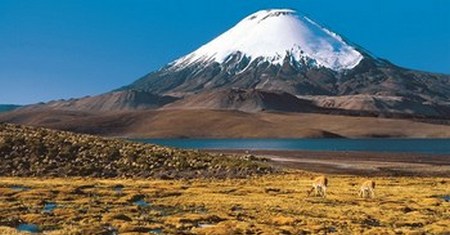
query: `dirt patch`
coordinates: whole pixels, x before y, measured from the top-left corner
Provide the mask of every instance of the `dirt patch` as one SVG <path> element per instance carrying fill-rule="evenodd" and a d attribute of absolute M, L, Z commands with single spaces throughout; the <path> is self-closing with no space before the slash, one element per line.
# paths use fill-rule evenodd
<path fill-rule="evenodd" d="M 279 167 L 331 174 L 342 174 L 364 176 L 422 176 L 445 177 L 450 177 L 450 156 L 446 155 L 409 154 L 395 153 L 379 153 L 357 152 L 323 152 L 301 151 L 251 151 L 229 150 L 204 150 L 207 152 L 215 153 L 238 154 L 246 155 L 250 154 L 272 160 L 268 163 Z"/>

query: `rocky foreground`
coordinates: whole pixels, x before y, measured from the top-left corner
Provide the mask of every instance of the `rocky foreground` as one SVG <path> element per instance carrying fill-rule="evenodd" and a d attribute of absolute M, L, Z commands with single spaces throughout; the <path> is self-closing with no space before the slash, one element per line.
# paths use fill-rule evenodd
<path fill-rule="evenodd" d="M 0 124 L 0 176 L 37 177 L 74 177 L 72 176 L 111 178 L 119 177 L 160 178 L 165 179 L 206 177 L 221 178 L 242 178 L 274 172 L 273 168 L 264 163 L 264 160 L 249 156 L 235 156 L 174 149 L 148 144 L 140 144 L 122 140 L 101 138 L 89 135 L 76 134 L 68 132 L 51 130 L 42 128 L 35 128 L 9 124 Z"/>

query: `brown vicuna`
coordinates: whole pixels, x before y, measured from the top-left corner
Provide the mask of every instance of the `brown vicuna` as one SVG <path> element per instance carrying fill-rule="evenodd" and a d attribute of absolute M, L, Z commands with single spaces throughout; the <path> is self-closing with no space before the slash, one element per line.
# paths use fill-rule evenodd
<path fill-rule="evenodd" d="M 324 197 L 326 196 L 326 192 L 328 184 L 328 180 L 325 176 L 322 176 L 315 178 L 312 185 L 312 187 L 307 193 L 309 197 L 313 191 L 315 192 L 315 196 L 319 196 Z"/>
<path fill-rule="evenodd" d="M 360 197 L 365 198 L 369 197 L 371 198 L 375 197 L 374 191 L 376 183 L 372 180 L 366 180 L 361 186 L 359 194 Z"/>

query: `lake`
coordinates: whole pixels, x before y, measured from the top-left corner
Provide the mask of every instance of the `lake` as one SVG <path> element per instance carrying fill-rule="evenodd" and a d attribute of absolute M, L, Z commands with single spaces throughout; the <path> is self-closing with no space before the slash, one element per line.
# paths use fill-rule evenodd
<path fill-rule="evenodd" d="M 188 149 L 223 149 L 246 150 L 287 150 L 292 151 L 296 150 L 315 151 L 355 151 L 378 152 L 397 152 L 417 153 L 440 154 L 450 154 L 450 139 L 133 139 L 133 141 L 162 145 L 172 147 Z"/>

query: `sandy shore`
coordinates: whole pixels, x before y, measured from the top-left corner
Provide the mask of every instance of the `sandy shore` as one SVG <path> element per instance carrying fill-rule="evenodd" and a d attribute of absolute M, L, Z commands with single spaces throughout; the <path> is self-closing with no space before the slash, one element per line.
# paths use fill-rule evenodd
<path fill-rule="evenodd" d="M 251 151 L 229 150 L 206 150 L 209 152 L 215 152 L 241 154 L 251 154 L 271 159 L 272 163 L 277 166 L 329 174 L 344 174 L 364 176 L 425 176 L 450 177 L 450 155 L 431 155 L 423 154 L 389 153 L 350 152 L 323 152 L 301 151 Z"/>

